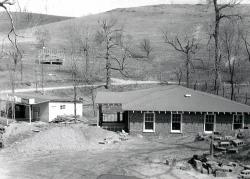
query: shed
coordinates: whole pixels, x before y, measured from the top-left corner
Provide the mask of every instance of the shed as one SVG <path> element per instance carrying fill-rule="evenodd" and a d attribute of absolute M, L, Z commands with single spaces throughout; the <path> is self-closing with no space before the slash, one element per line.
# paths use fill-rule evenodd
<path fill-rule="evenodd" d="M 49 122 L 56 118 L 57 116 L 66 115 L 74 115 L 74 100 L 70 98 L 64 98 L 51 96 L 47 95 L 43 95 L 38 93 L 19 93 L 14 96 L 8 96 L 8 101 L 14 101 L 15 105 L 15 118 L 16 120 L 29 121 L 40 121 Z M 78 116 L 82 116 L 82 104 L 79 100 L 76 103 L 76 113 Z M 9 116 L 7 117 L 11 117 L 11 108 L 9 108 Z"/>

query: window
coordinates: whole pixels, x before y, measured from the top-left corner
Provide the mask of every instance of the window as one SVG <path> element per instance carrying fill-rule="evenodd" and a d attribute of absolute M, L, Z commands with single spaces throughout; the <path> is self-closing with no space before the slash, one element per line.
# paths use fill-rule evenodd
<path fill-rule="evenodd" d="M 60 109 L 63 110 L 61 109 L 66 109 L 66 105 L 60 105 Z"/>
<path fill-rule="evenodd" d="M 117 114 L 116 113 L 110 114 L 105 114 L 104 112 L 103 117 L 103 122 L 117 122 L 118 121 L 117 116 Z"/>
<path fill-rule="evenodd" d="M 233 115 L 233 130 L 239 129 L 243 128 L 243 115 L 240 114 L 236 115 L 237 114 Z"/>
<path fill-rule="evenodd" d="M 215 131 L 215 115 L 213 114 L 206 114 L 205 117 L 204 127 L 204 131 L 209 133 Z"/>
<path fill-rule="evenodd" d="M 155 115 L 156 114 L 152 113 L 146 112 L 148 113 L 144 113 L 144 127 L 143 131 L 146 132 L 154 132 L 155 130 Z"/>
<path fill-rule="evenodd" d="M 182 114 L 172 114 L 171 117 L 171 132 L 176 132 L 180 133 L 181 131 L 182 116 Z"/>

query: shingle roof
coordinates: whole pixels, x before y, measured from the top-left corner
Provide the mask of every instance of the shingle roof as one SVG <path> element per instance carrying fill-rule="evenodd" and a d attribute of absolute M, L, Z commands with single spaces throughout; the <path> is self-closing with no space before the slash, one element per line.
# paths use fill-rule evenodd
<path fill-rule="evenodd" d="M 179 111 L 202 112 L 245 112 L 250 113 L 250 106 L 233 101 L 222 97 L 207 93 L 194 90 L 180 86 L 171 85 L 141 90 L 130 91 L 126 92 L 98 92 L 96 98 L 96 104 L 112 103 L 110 104 L 118 103 L 122 104 L 122 110 L 147 111 Z M 185 97 L 186 94 L 191 95 L 190 97 Z"/>

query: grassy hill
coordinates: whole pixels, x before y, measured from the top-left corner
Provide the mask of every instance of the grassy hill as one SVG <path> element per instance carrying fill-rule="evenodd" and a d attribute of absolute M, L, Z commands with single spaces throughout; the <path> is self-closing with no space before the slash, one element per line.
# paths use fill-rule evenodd
<path fill-rule="evenodd" d="M 177 34 L 181 38 L 186 35 L 195 34 L 199 39 L 201 47 L 205 46 L 209 37 L 208 34 L 209 25 L 213 19 L 213 9 L 204 5 L 155 5 L 153 6 L 148 6 L 132 8 L 124 8 L 116 9 L 103 13 L 71 19 L 64 18 L 63 21 L 45 24 L 38 27 L 48 29 L 51 35 L 51 40 L 47 46 L 53 49 L 69 49 L 70 44 L 68 39 L 71 34 L 71 29 L 77 27 L 84 29 L 93 37 L 97 30 L 99 20 L 103 19 L 116 18 L 119 25 L 123 26 L 124 31 L 124 35 L 130 38 L 130 48 L 136 52 L 141 53 L 138 46 L 141 40 L 146 38 L 151 40 L 153 48 L 153 58 L 152 62 L 146 62 L 130 61 L 130 66 L 134 66 L 134 71 L 138 70 L 142 72 L 145 79 L 156 78 L 156 76 L 159 72 L 164 73 L 162 77 L 165 80 L 176 80 L 172 72 L 177 67 L 183 62 L 183 56 L 165 44 L 162 35 L 162 31 L 167 31 L 169 35 L 173 37 Z M 25 34 L 29 34 L 31 38 L 19 39 L 22 41 L 21 45 L 24 50 L 25 61 L 27 64 L 36 59 L 38 50 L 35 46 L 35 38 L 32 37 L 34 29 L 30 28 L 31 29 L 25 29 Z M 245 25 L 244 29 L 250 29 L 250 5 L 240 5 L 235 11 L 240 12 L 244 18 Z M 67 75 L 67 69 L 61 69 L 61 73 L 53 68 L 48 68 L 48 73 L 55 73 L 57 77 L 53 80 L 65 79 Z M 208 56 L 207 54 L 207 50 L 204 48 L 197 53 L 197 57 L 206 61 Z M 203 72 L 193 77 L 199 82 L 203 82 L 207 78 L 207 74 Z M 34 73 L 28 73 L 32 75 L 27 75 L 26 79 L 32 79 Z M 250 71 L 244 72 L 246 76 L 250 76 Z M 34 67 L 26 65 L 27 69 L 31 70 Z M 250 69 L 249 62 L 245 69 Z M 25 26 L 20 25 L 19 29 L 23 29 Z M 102 59 L 99 59 L 99 62 L 94 64 L 101 63 Z M 70 62 L 70 56 L 66 60 Z M 47 22 L 51 20 L 48 16 Z M 92 45 L 96 48 L 96 43 Z M 19 31 L 24 33 L 24 30 Z M 1 21 L 0 26 L 2 26 Z"/>
<path fill-rule="evenodd" d="M 163 31 L 169 32 L 169 36 L 175 37 L 173 36 L 177 34 L 182 39 L 185 35 L 196 34 L 199 39 L 201 47 L 204 47 L 207 43 L 209 37 L 208 34 L 209 25 L 213 19 L 212 12 L 213 14 L 213 8 L 205 5 L 155 5 L 153 6 L 147 6 L 132 8 L 125 8 L 115 9 L 107 12 L 64 21 L 45 25 L 43 27 L 49 30 L 53 37 L 50 42 L 49 46 L 53 48 L 64 49 L 68 49 L 69 45 L 68 37 L 70 36 L 70 29 L 77 27 L 77 26 L 84 29 L 94 36 L 95 32 L 97 31 L 98 21 L 102 19 L 106 19 L 113 18 L 117 19 L 119 25 L 123 27 L 125 36 L 130 37 L 130 43 L 129 45 L 135 52 L 140 53 L 139 44 L 142 39 L 147 38 L 152 42 L 153 49 L 154 64 L 150 63 L 148 66 L 153 67 L 148 70 L 149 73 L 160 71 L 168 73 L 170 71 L 179 66 L 182 61 L 183 56 L 164 43 L 162 36 Z M 250 29 L 250 17 L 249 13 L 250 7 L 249 5 L 240 5 L 235 11 L 240 12 L 244 18 L 245 26 L 246 29 Z M 197 58 L 205 59 L 208 55 L 206 50 L 202 50 L 197 53 Z"/>
<path fill-rule="evenodd" d="M 116 18 L 118 22 L 118 26 L 122 26 L 124 30 L 124 34 L 130 38 L 130 42 L 129 46 L 137 53 L 140 53 L 139 44 L 141 40 L 145 38 L 150 39 L 154 50 L 152 56 L 154 57 L 153 62 L 148 64 L 146 63 L 142 64 L 136 61 L 132 62 L 132 66 L 140 68 L 146 68 L 146 70 L 140 69 L 148 74 L 144 76 L 151 76 L 152 73 L 156 73 L 159 71 L 166 72 L 168 77 L 169 77 L 168 73 L 178 66 L 182 60 L 182 56 L 176 53 L 175 51 L 165 44 L 162 38 L 162 31 L 168 31 L 170 34 L 175 33 L 181 36 L 185 34 L 196 33 L 197 29 L 199 30 L 199 35 L 202 36 L 202 40 L 204 41 L 203 37 L 207 38 L 205 30 L 210 19 L 208 10 L 206 6 L 186 5 L 156 5 L 154 6 L 149 6 L 133 8 L 119 9 L 115 9 L 107 12 L 63 21 L 41 26 L 41 28 L 45 28 L 49 30 L 52 38 L 48 46 L 49 48 L 64 49 L 68 49 L 70 44 L 67 38 L 71 35 L 70 30 L 76 26 L 87 29 L 87 30 L 93 37 L 97 30 L 98 21 L 104 19 Z M 24 48 L 29 50 L 28 54 L 36 54 L 30 51 L 34 46 L 34 38 L 30 37 L 28 45 L 25 41 Z M 27 34 L 33 34 L 33 29 L 24 31 Z M 27 47 L 29 44 L 33 44 L 28 48 Z"/>
<path fill-rule="evenodd" d="M 69 29 L 75 26 L 85 27 L 89 33 L 93 34 L 97 31 L 98 20 L 109 18 L 117 18 L 119 25 L 123 26 L 125 35 L 130 36 L 131 40 L 130 46 L 137 51 L 139 51 L 138 46 L 141 40 L 145 38 L 150 39 L 154 48 L 154 52 L 155 61 L 166 61 L 176 63 L 176 61 L 183 59 L 174 50 L 165 44 L 162 35 L 162 31 L 167 31 L 171 37 L 178 33 L 179 38 L 185 36 L 183 35 L 197 34 L 199 38 L 201 45 L 202 46 L 206 44 L 209 37 L 208 32 L 209 25 L 212 20 L 211 14 L 213 10 L 204 5 L 156 5 L 154 6 L 147 6 L 134 8 L 118 9 L 112 10 L 107 12 L 64 21 L 43 26 L 49 30 L 53 37 L 50 43 L 54 48 L 67 48 L 68 42 L 67 38 L 69 35 Z M 242 5 L 235 11 L 239 11 L 243 14 L 246 24 L 246 28 L 250 28 L 250 17 L 249 13 L 250 7 L 249 5 Z M 204 54 L 200 55 L 204 57 Z"/>
<path fill-rule="evenodd" d="M 71 17 L 58 16 L 42 14 L 33 13 L 23 12 L 11 12 L 11 14 L 13 17 L 14 23 L 17 30 L 25 29 L 40 25 L 43 25 L 56 22 L 62 21 L 67 19 L 71 19 Z M 9 19 L 6 12 L 0 12 L 0 33 L 4 33 L 8 31 L 10 24 Z"/>

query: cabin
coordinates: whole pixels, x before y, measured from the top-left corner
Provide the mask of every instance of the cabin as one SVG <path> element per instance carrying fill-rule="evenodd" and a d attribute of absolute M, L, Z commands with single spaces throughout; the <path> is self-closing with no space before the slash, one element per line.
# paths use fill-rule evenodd
<path fill-rule="evenodd" d="M 208 133 L 217 132 L 230 132 L 241 129 L 250 127 L 250 106 L 243 104 L 218 96 L 176 85 L 167 85 L 153 88 L 123 92 L 98 92 L 96 98 L 96 103 L 98 106 L 98 114 L 97 125 L 108 130 L 124 130 L 130 133 L 151 134 L 159 135 L 196 133 L 201 132 Z"/>
<path fill-rule="evenodd" d="M 9 103 L 7 108 L 9 112 L 8 111 L 8 116 L 10 119 L 12 115 L 11 104 L 14 100 L 15 106 L 15 119 L 18 121 L 37 121 L 50 122 L 54 120 L 57 116 L 63 116 L 63 115 L 67 116 L 74 115 L 74 102 L 72 99 L 68 98 L 63 98 L 45 95 L 44 95 L 37 93 L 18 93 L 13 96 L 8 96 L 7 98 Z M 77 116 L 82 116 L 82 104 L 79 100 L 76 103 L 76 112 Z"/>

